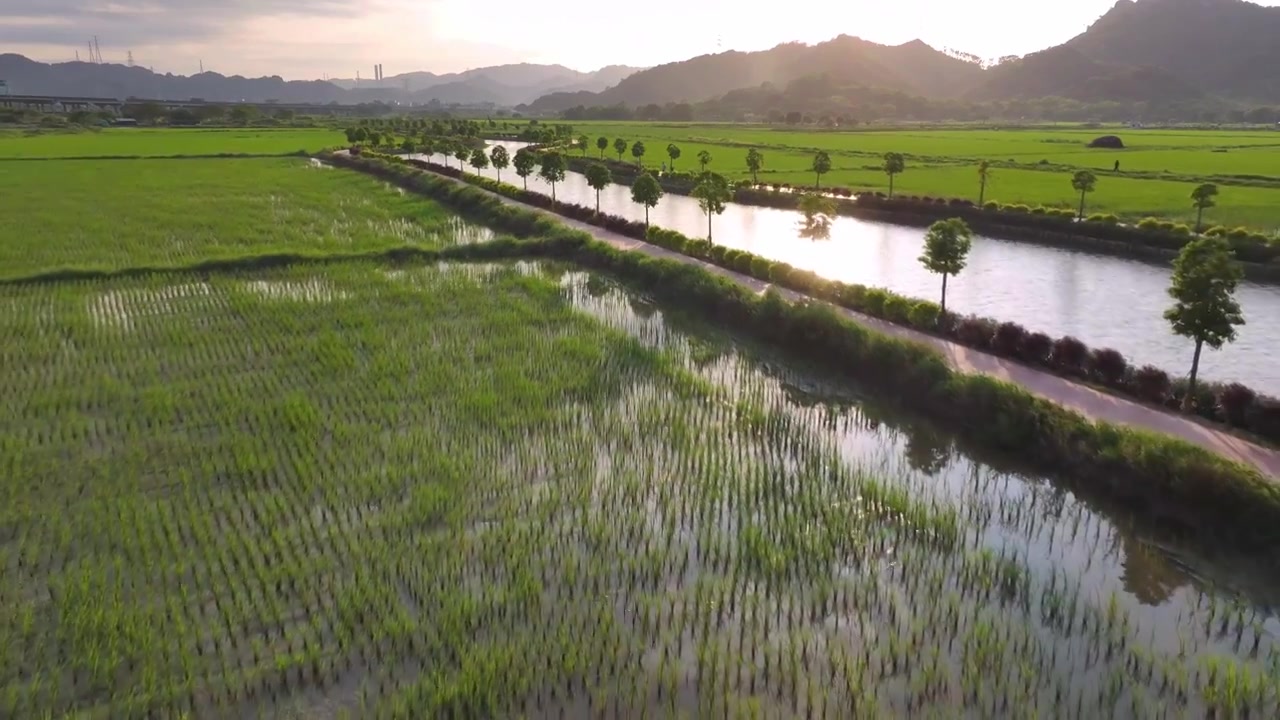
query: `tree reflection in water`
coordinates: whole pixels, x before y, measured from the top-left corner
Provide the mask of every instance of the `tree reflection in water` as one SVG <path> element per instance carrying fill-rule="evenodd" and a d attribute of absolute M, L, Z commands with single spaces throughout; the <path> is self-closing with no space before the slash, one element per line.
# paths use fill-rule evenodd
<path fill-rule="evenodd" d="M 830 237 L 830 232 L 831 222 L 827 217 L 813 220 L 801 220 L 799 233 L 802 238 L 813 240 L 828 240 Z"/>
<path fill-rule="evenodd" d="M 830 198 L 814 193 L 806 193 L 800 199 L 798 205 L 803 217 L 800 226 L 799 234 L 804 238 L 812 240 L 826 240 L 830 238 L 831 223 L 835 213 L 835 204 Z"/>
<path fill-rule="evenodd" d="M 1134 537 L 1128 532 L 1120 530 L 1116 533 L 1124 554 L 1122 580 L 1124 588 L 1143 604 L 1149 606 L 1159 606 L 1169 601 L 1175 591 L 1187 584 L 1189 577 L 1158 548 Z"/>

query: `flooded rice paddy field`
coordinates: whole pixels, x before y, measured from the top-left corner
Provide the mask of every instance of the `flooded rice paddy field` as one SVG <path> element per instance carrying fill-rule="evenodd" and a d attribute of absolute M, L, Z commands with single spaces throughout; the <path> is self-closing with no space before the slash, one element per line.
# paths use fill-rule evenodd
<path fill-rule="evenodd" d="M 1068 484 L 958 444 L 940 428 L 781 356 L 735 340 L 600 276 L 549 265 L 348 265 L 191 276 L 3 287 L 0 295 L 0 591 L 0 716 L 397 717 L 880 717 L 1139 717 L 1276 716 L 1280 676 L 1274 564 L 1130 518 Z"/>

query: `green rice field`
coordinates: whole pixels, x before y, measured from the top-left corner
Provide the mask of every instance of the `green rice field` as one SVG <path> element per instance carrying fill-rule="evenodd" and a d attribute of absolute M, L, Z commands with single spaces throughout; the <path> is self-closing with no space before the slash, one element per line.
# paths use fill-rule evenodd
<path fill-rule="evenodd" d="M 112 128 L 108 129 L 73 132 L 43 131 L 36 133 L 13 131 L 0 131 L 0 160 L 16 159 L 86 157 L 160 157 L 192 155 L 250 154 L 255 155 L 281 155 L 289 153 L 312 152 L 344 144 L 344 133 L 329 129 L 200 129 Z M 22 172 L 20 168 L 12 167 L 9 171 Z"/>
<path fill-rule="evenodd" d="M 0 279 L 65 268 L 118 269 L 141 266 L 171 266 L 257 254 L 353 252 L 408 245 L 435 246 L 490 238 L 484 228 L 469 227 L 431 203 L 405 196 L 401 190 L 363 176 L 341 172 L 304 158 L 200 160 L 67 160 L 21 163 L 0 174 L 0 214 L 13 220 L 0 229 Z"/>
<path fill-rule="evenodd" d="M 0 175 L 0 204 L 16 218 L 0 235 L 0 718 L 488 718 L 1273 717 L 1280 713 L 1280 575 L 1270 554 L 1238 552 L 1080 488 L 1070 476 L 1046 476 L 1020 459 L 959 442 L 931 420 L 895 407 L 891 399 L 711 326 L 697 308 L 661 304 L 612 277 L 550 262 L 446 263 L 347 257 L 349 251 L 488 242 L 492 233 L 381 182 L 298 158 L 54 161 L 22 163 L 26 180 Z M 251 261 L 269 251 L 329 259 L 267 269 Z M 197 267 L 202 260 L 237 258 L 240 266 Z M 106 270 L 51 279 L 66 266 Z"/>
<path fill-rule="evenodd" d="M 813 381 L 787 370 L 781 379 L 713 336 L 690 337 L 665 326 L 659 309 L 597 277 L 530 266 L 387 266 L 355 264 L 192 278 L 166 277 L 7 288 L 2 297 L 4 482 L 0 489 L 0 712 L 10 717 L 179 715 L 233 717 L 781 716 L 824 717 L 1030 713 L 1057 718 L 1252 709 L 1262 717 L 1275 712 L 1280 666 L 1265 613 L 1183 585 L 1159 554 L 1126 544 L 1126 572 L 1156 575 L 1110 578 L 1109 544 L 1126 535 L 1059 493 L 962 459 L 945 439 L 916 430 L 907 441 L 859 409 L 796 395 Z M 1153 614 L 1132 593 L 1161 598 L 1170 612 Z"/>
<path fill-rule="evenodd" d="M 1205 216 L 1213 223 L 1248 226 L 1269 231 L 1280 230 L 1280 131 L 1226 131 L 1125 128 L 999 129 L 805 131 L 752 125 L 644 123 L 575 123 L 575 133 L 585 133 L 592 138 L 590 154 L 595 154 L 594 138 L 602 135 L 646 142 L 646 165 L 669 162 L 665 148 L 674 141 L 682 150 L 676 169 L 697 169 L 700 150 L 712 153 L 711 169 L 741 179 L 749 178 L 744 159 L 747 148 L 758 147 L 766 158 L 760 181 L 813 185 L 815 175 L 809 170 L 814 152 L 820 149 L 831 153 L 833 170 L 822 178 L 823 185 L 844 185 L 856 190 L 887 191 L 888 179 L 878 168 L 884 152 L 900 152 L 907 157 L 907 171 L 895 179 L 895 193 L 977 199 L 976 163 L 986 159 L 996 168 L 985 199 L 1008 203 L 1071 207 L 1078 201 L 1069 181 L 1075 169 L 1091 169 L 1099 175 L 1097 190 L 1089 196 L 1089 207 L 1133 220 L 1149 216 L 1193 221 L 1190 191 L 1202 181 L 1220 185 L 1219 205 Z M 1126 144 L 1125 150 L 1087 149 L 1087 142 L 1103 134 L 1118 134 Z M 1121 172 L 1111 171 L 1119 159 Z"/>

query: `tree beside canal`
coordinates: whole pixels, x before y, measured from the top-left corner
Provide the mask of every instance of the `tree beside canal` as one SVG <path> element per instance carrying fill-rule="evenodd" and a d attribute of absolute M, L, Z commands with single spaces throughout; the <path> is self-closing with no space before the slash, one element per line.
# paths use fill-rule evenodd
<path fill-rule="evenodd" d="M 899 153 L 893 152 L 889 152 L 884 155 L 882 168 L 889 179 L 888 194 L 889 198 L 893 198 L 894 186 L 894 182 L 896 175 L 902 173 L 905 169 L 905 157 Z"/>
<path fill-rule="evenodd" d="M 1194 343 L 1194 353 L 1184 408 L 1191 408 L 1194 404 L 1197 377 L 1203 346 L 1218 349 L 1236 338 L 1236 327 L 1246 323 L 1234 294 L 1244 271 L 1234 258 L 1231 246 L 1226 239 L 1217 237 L 1200 237 L 1185 245 L 1175 261 L 1169 293 L 1176 303 L 1163 314 L 1170 323 L 1175 334 L 1191 339 Z"/>
<path fill-rule="evenodd" d="M 489 158 L 481 147 L 473 150 L 468 163 L 478 172 L 486 169 L 489 165 Z"/>
<path fill-rule="evenodd" d="M 972 232 L 963 219 L 952 218 L 936 222 L 930 227 L 925 237 L 925 249 L 919 260 L 928 271 L 942 275 L 942 285 L 940 306 L 942 315 L 946 315 L 946 303 L 947 281 L 949 276 L 957 275 L 964 269 L 971 246 Z"/>
<path fill-rule="evenodd" d="M 1202 228 L 1202 222 L 1204 210 L 1216 206 L 1215 199 L 1219 192 L 1217 186 L 1211 183 L 1204 183 L 1195 188 L 1191 195 L 1192 202 L 1197 211 L 1197 216 L 1195 230 L 1197 234 L 1201 232 Z"/>
<path fill-rule="evenodd" d="M 503 146 L 499 145 L 494 147 L 490 154 L 490 161 L 496 172 L 498 181 L 501 182 L 501 171 L 510 166 L 510 160 L 509 151 Z"/>
<path fill-rule="evenodd" d="M 539 173 L 540 177 L 551 185 L 553 205 L 556 201 L 556 185 L 565 179 L 567 171 L 567 164 L 564 158 L 557 152 L 548 152 L 543 154 Z"/>
<path fill-rule="evenodd" d="M 1085 213 L 1085 202 L 1087 194 L 1094 191 L 1096 187 L 1097 177 L 1091 172 L 1086 170 L 1076 171 L 1072 179 L 1072 186 L 1076 191 L 1080 193 L 1080 199 L 1078 213 L 1078 220 L 1083 220 Z"/>
<path fill-rule="evenodd" d="M 607 187 L 612 181 L 612 174 L 608 167 L 601 163 L 593 163 L 586 169 L 585 176 L 588 185 L 595 191 L 596 201 L 596 213 L 599 214 L 600 192 Z"/>
<path fill-rule="evenodd" d="M 811 168 L 815 175 L 815 188 L 820 188 L 820 177 L 831 170 L 831 160 L 829 154 L 825 151 L 820 151 L 815 154 L 812 163 Z"/>
<path fill-rule="evenodd" d="M 731 189 L 727 179 L 717 173 L 703 173 L 698 183 L 689 194 L 698 200 L 699 206 L 707 216 L 708 228 L 708 241 L 713 242 L 712 229 L 712 218 L 724 212 L 732 195 Z"/>
<path fill-rule="evenodd" d="M 762 169 L 764 157 L 755 147 L 748 150 L 746 157 L 746 165 L 752 176 L 752 180 L 753 184 L 758 184 L 758 172 Z"/>
<path fill-rule="evenodd" d="M 631 197 L 634 202 L 645 207 L 645 224 L 647 229 L 649 225 L 649 210 L 657 205 L 663 195 L 663 190 L 657 180 L 647 172 L 640 175 L 635 181 L 631 189 Z"/>
<path fill-rule="evenodd" d="M 643 158 L 646 152 L 646 147 L 642 141 L 637 140 L 631 147 L 631 153 L 635 160 L 638 168 L 643 168 Z"/>
<path fill-rule="evenodd" d="M 538 162 L 537 156 L 532 152 L 524 148 L 520 148 L 515 154 L 513 163 L 517 174 L 523 181 L 524 189 L 527 190 L 527 178 L 533 174 Z"/>
<path fill-rule="evenodd" d="M 984 207 L 985 192 L 988 184 L 992 177 L 992 171 L 989 161 L 983 159 L 978 166 L 978 173 L 980 188 L 977 205 L 978 209 Z"/>

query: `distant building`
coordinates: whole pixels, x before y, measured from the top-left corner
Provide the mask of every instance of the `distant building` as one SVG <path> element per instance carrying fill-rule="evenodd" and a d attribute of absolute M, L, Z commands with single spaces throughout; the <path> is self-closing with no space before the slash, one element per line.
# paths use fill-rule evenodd
<path fill-rule="evenodd" d="M 137 127 L 138 123 L 136 119 L 130 118 L 118 118 L 112 121 L 112 125 L 118 127 Z"/>

